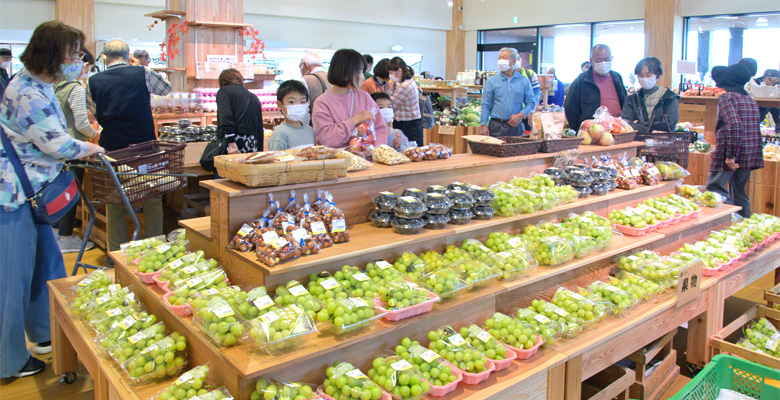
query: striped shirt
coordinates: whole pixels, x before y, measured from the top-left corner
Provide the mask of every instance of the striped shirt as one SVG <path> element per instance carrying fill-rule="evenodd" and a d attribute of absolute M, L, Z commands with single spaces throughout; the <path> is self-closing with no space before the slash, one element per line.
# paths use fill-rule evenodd
<path fill-rule="evenodd" d="M 397 121 L 410 121 L 422 118 L 421 117 L 419 99 L 419 90 L 415 82 L 410 78 L 401 83 L 396 83 L 393 88 L 388 89 L 388 93 L 391 98 L 393 106 L 395 119 Z"/>

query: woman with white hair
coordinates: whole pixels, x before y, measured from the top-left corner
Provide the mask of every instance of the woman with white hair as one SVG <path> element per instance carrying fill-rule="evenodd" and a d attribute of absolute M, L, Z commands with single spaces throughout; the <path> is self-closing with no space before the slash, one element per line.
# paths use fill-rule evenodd
<path fill-rule="evenodd" d="M 323 67 L 323 63 L 320 56 L 317 53 L 309 52 L 303 56 L 299 65 L 300 71 L 302 76 L 301 81 L 307 89 L 309 94 L 309 113 L 311 113 L 315 100 L 321 95 L 333 87 L 328 81 L 328 75 Z"/>

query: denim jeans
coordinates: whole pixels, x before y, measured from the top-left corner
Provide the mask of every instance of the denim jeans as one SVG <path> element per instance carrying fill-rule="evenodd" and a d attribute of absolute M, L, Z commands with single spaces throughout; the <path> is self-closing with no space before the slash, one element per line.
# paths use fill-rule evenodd
<path fill-rule="evenodd" d="M 49 225 L 36 225 L 32 216 L 31 207 L 26 203 L 14 211 L 8 212 L 0 205 L 0 378 L 10 377 L 18 372 L 25 366 L 30 356 L 25 340 L 25 332 L 30 342 L 35 343 L 50 341 L 50 326 L 49 297 L 47 281 L 66 277 L 63 259 L 59 251 L 54 233 Z"/>
<path fill-rule="evenodd" d="M 711 171 L 706 185 L 708 190 L 722 195 L 727 198 L 726 203 L 743 207 L 738 213 L 745 218 L 749 218 L 752 213 L 750 200 L 745 190 L 752 170 L 740 168 L 739 169 L 726 171 Z M 728 189 L 725 188 L 728 184 Z"/>

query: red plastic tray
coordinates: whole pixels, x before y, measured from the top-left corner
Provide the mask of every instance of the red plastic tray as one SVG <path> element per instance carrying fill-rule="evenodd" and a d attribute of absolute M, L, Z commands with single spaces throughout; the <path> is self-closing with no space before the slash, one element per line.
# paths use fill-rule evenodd
<path fill-rule="evenodd" d="M 488 360 L 492 362 L 495 366 L 495 372 L 503 370 L 509 367 L 514 360 L 517 359 L 517 354 L 511 346 L 506 346 L 505 344 L 506 350 L 506 358 L 503 360 L 496 360 L 488 358 Z"/>
<path fill-rule="evenodd" d="M 460 369 L 453 365 L 452 368 L 458 371 L 463 374 L 463 378 L 462 382 L 469 385 L 475 385 L 487 380 L 491 372 L 495 371 L 496 366 L 492 361 L 488 360 L 487 364 L 487 368 L 485 371 L 476 374 L 472 373 L 468 373 Z"/>
<path fill-rule="evenodd" d="M 158 276 L 153 277 L 154 282 L 158 285 L 157 286 L 167 293 L 168 291 L 169 293 L 169 281 L 159 281 L 160 275 L 156 275 Z"/>
<path fill-rule="evenodd" d="M 321 384 L 317 389 L 316 391 L 318 395 L 322 397 L 323 399 L 332 400 L 336 400 L 336 399 L 332 397 L 327 395 L 324 391 L 324 388 Z M 382 394 L 380 398 L 380 400 L 390 400 L 392 399 L 391 395 L 383 390 L 382 389 Z"/>
<path fill-rule="evenodd" d="M 156 271 L 151 273 L 144 273 L 138 272 L 137 268 L 134 272 L 139 278 L 143 283 L 150 284 L 154 284 L 155 282 L 155 277 L 160 275 L 160 271 Z"/>
<path fill-rule="evenodd" d="M 167 292 L 163 297 L 163 301 L 165 305 L 169 307 L 174 314 L 179 316 L 184 317 L 188 316 L 192 314 L 192 308 L 190 304 L 179 306 L 173 305 L 169 302 L 169 298 L 174 294 L 171 292 Z"/>
<path fill-rule="evenodd" d="M 724 264 L 717 264 L 720 265 L 716 268 L 702 268 L 702 275 L 707 276 L 713 276 L 715 275 L 726 268 L 730 265 L 731 265 L 731 262 Z"/>
<path fill-rule="evenodd" d="M 544 342 L 540 335 L 536 335 L 537 340 L 532 348 L 528 349 L 519 349 L 505 344 L 507 347 L 512 349 L 517 355 L 517 360 L 525 360 L 530 358 L 536 354 L 538 350 L 544 343 Z"/>
<path fill-rule="evenodd" d="M 385 309 L 386 313 L 383 318 L 388 321 L 398 321 L 431 311 L 434 303 L 439 301 L 440 297 L 429 291 L 429 300 L 423 302 L 400 310 L 389 310 Z M 376 306 L 384 309 L 385 303 L 377 296 L 374 300 L 375 307 Z"/>
<path fill-rule="evenodd" d="M 447 363 L 447 365 L 451 367 L 452 373 L 456 376 L 456 380 L 446 385 L 440 386 L 431 385 L 428 393 L 430 396 L 437 397 L 445 396 L 446 394 L 450 393 L 455 390 L 456 386 L 463 380 L 463 376 L 462 372 L 451 364 Z"/>
<path fill-rule="evenodd" d="M 613 224 L 611 225 L 625 235 L 632 236 L 641 236 L 648 232 L 650 228 L 650 225 L 640 229 L 627 226 L 618 224 Z"/>

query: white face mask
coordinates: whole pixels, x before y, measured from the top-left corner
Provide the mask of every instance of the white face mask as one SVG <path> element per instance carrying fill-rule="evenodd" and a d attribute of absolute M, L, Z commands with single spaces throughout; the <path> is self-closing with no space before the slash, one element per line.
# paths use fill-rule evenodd
<path fill-rule="evenodd" d="M 11 65 L 11 61 L 4 61 L 6 62 L 1 62 L 0 65 L 1 68 L 6 69 L 10 67 Z"/>
<path fill-rule="evenodd" d="M 293 121 L 300 121 L 307 115 L 308 111 L 308 104 L 297 104 L 293 105 L 286 105 L 286 111 L 285 113 L 286 117 Z"/>
<path fill-rule="evenodd" d="M 602 76 L 604 76 L 608 75 L 611 69 L 612 62 L 610 61 L 606 61 L 598 63 L 593 63 L 592 65 L 593 71 Z"/>
<path fill-rule="evenodd" d="M 390 74 L 389 77 L 392 82 L 398 83 L 400 82 L 400 78 L 399 78 L 394 74 Z"/>
<path fill-rule="evenodd" d="M 653 89 L 657 84 L 657 76 L 651 76 L 653 77 L 645 78 L 637 78 L 639 84 L 640 84 L 641 88 L 646 90 Z"/>
<path fill-rule="evenodd" d="M 388 123 L 394 119 L 394 110 L 391 108 L 384 108 L 379 110 L 382 116 L 385 123 Z"/>
<path fill-rule="evenodd" d="M 505 59 L 499 59 L 497 64 L 499 71 L 504 72 L 508 71 L 509 70 L 513 67 L 510 63 L 510 61 Z"/>

